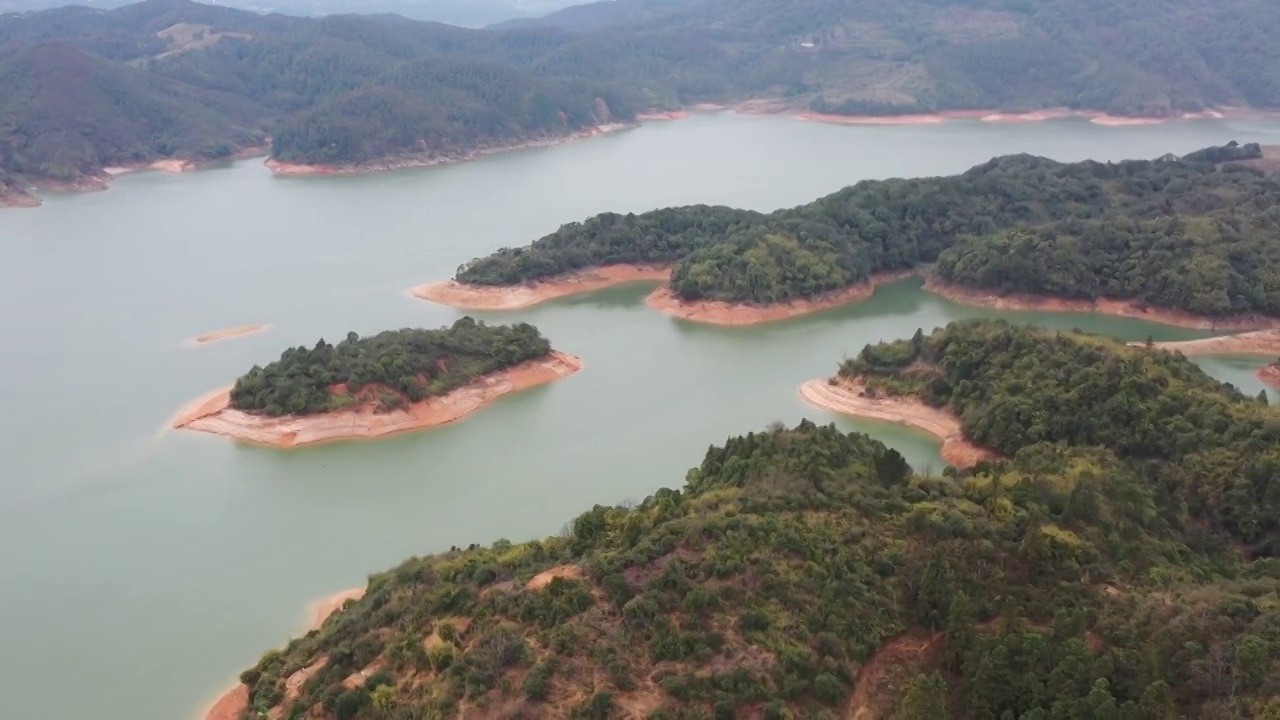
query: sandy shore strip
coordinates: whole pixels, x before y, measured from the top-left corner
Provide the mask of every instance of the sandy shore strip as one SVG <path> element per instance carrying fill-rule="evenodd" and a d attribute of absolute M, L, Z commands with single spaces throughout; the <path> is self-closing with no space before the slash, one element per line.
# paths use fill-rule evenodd
<path fill-rule="evenodd" d="M 271 417 L 230 408 L 230 388 L 212 392 L 188 404 L 172 421 L 173 428 L 196 430 L 226 436 L 240 442 L 278 448 L 292 448 L 342 440 L 373 438 L 445 425 L 460 420 L 506 395 L 564 378 L 580 370 L 582 366 L 580 358 L 554 350 L 548 356 L 488 375 L 443 396 L 428 399 L 391 412 L 375 412 L 373 407 L 367 406 L 311 415 Z"/>
<path fill-rule="evenodd" d="M 238 683 L 221 695 L 198 716 L 204 720 L 239 720 L 249 703 L 249 688 L 242 683 Z M 310 622 L 303 630 L 303 634 L 319 629 L 330 616 L 343 609 L 347 600 L 360 600 L 367 590 L 363 587 L 346 590 L 315 602 L 309 606 Z"/>
<path fill-rule="evenodd" d="M 1186 341 L 1174 341 L 1156 342 L 1151 346 L 1162 350 L 1179 352 L 1188 357 L 1212 355 L 1254 355 L 1274 358 L 1280 355 L 1280 330 L 1264 330 Z M 1259 380 L 1272 387 L 1280 390 L 1280 359 L 1258 369 L 1255 374 Z M 1130 342 L 1131 346 L 1144 346 L 1144 342 Z"/>
<path fill-rule="evenodd" d="M 941 456 L 945 462 L 962 469 L 971 467 L 983 460 L 996 459 L 998 455 L 967 440 L 963 435 L 959 418 L 945 410 L 928 406 L 918 399 L 906 397 L 872 397 L 862 381 L 839 378 L 833 383 L 828 379 L 813 380 L 802 385 L 799 391 L 802 398 L 812 405 L 832 412 L 904 425 L 925 431 L 942 441 Z"/>
<path fill-rule="evenodd" d="M 195 347 L 266 331 L 272 326 L 265 324 L 248 324 L 235 327 L 204 333 L 184 340 L 182 344 L 188 347 Z"/>
<path fill-rule="evenodd" d="M 746 326 L 780 321 L 833 309 L 871 297 L 878 285 L 903 279 L 918 274 L 918 270 L 911 269 L 877 274 L 862 283 L 817 297 L 768 305 L 739 304 L 720 301 L 686 301 L 681 299 L 665 284 L 646 297 L 645 303 L 651 308 L 680 319 L 723 326 Z"/>
<path fill-rule="evenodd" d="M 1280 330 L 1263 330 L 1187 341 L 1168 341 L 1152 343 L 1154 348 L 1180 352 L 1189 357 L 1211 355 L 1251 355 L 1280 356 Z M 1137 346 L 1146 345 L 1142 342 L 1133 342 L 1129 345 Z"/>
<path fill-rule="evenodd" d="M 643 122 L 654 121 L 683 120 L 691 117 L 689 111 L 679 110 L 673 111 L 664 111 L 640 113 L 636 115 L 636 120 Z"/>
<path fill-rule="evenodd" d="M 994 110 L 960 110 L 898 115 L 846 115 L 805 111 L 795 115 L 796 119 L 838 124 L 863 125 L 922 125 L 937 124 L 955 120 L 977 120 L 996 123 L 1014 123 L 1037 122 L 1068 118 L 1084 118 L 1095 124 L 1112 127 L 1151 126 L 1179 120 L 1223 119 L 1230 117 L 1248 117 L 1252 115 L 1229 108 L 1181 113 L 1176 115 L 1143 117 L 1117 116 L 1101 111 L 1091 110 L 1073 110 L 1066 108 L 1048 108 L 1029 112 L 1005 112 Z"/>
<path fill-rule="evenodd" d="M 1090 312 L 1130 318 L 1182 328 L 1202 330 L 1256 330 L 1280 328 L 1280 319 L 1255 314 L 1220 318 L 1206 317 L 1178 310 L 1144 306 L 1132 301 L 1107 299 L 1085 300 L 1063 299 L 1022 294 L 1012 295 L 999 295 L 988 290 L 976 289 L 949 283 L 930 274 L 923 286 L 925 290 L 957 303 L 1003 310 L 1058 312 Z"/>
<path fill-rule="evenodd" d="M 627 283 L 646 281 L 664 282 L 670 278 L 670 267 L 620 264 L 599 267 L 524 284 L 502 286 L 472 285 L 451 280 L 418 286 L 409 291 L 412 296 L 464 310 L 511 310 L 527 308 L 554 299 L 596 291 Z"/>

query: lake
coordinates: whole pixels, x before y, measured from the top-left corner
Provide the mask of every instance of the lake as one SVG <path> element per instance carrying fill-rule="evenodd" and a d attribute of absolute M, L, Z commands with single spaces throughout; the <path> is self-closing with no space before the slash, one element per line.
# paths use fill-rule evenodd
<path fill-rule="evenodd" d="M 714 328 L 679 322 L 643 307 L 646 286 L 624 287 L 517 312 L 479 314 L 489 322 L 529 321 L 587 366 L 566 380 L 506 399 L 454 426 L 384 440 L 284 451 L 239 446 L 220 437 L 162 430 L 181 404 L 277 357 L 286 346 L 400 327 L 439 327 L 462 313 L 407 297 L 410 286 L 449 277 L 460 263 L 503 246 L 522 245 L 564 224 L 606 210 L 637 212 L 674 204 L 721 203 L 764 210 L 805 202 L 861 179 L 954 173 L 1001 154 L 1028 152 L 1066 160 L 1153 157 L 1227 142 L 1280 143 L 1280 122 L 1209 121 L 1110 129 L 1076 119 L 1018 126 L 960 122 L 932 126 L 853 127 L 723 113 L 447 167 L 361 177 L 276 179 L 257 160 L 182 176 L 150 173 L 121 177 L 108 192 L 50 198 L 42 209 L 0 211 L 0 322 L 8 350 L 0 356 L 0 382 L 9 412 L 0 419 L 0 578 L 0 691 L 7 718 L 182 720 L 192 717 L 265 650 L 283 642 L 303 624 L 306 604 L 408 558 L 461 545 L 551 535 L 591 505 L 642 499 L 662 486 L 678 486 L 709 445 L 779 420 L 791 424 L 804 417 L 865 431 L 900 449 L 915 467 L 941 469 L 936 441 L 912 430 L 839 418 L 804 405 L 795 389 L 868 344 L 972 316 L 1000 316 L 1134 340 L 1202 338 L 1203 333 L 1102 316 L 999 312 L 959 306 L 920 291 L 918 279 L 884 286 L 868 301 L 825 314 L 759 328 Z M 1252 375 L 1258 358 L 1204 358 L 1204 367 L 1253 395 L 1263 387 Z M 183 347 L 182 340 L 202 332 L 261 321 L 270 331 L 200 348 Z"/>

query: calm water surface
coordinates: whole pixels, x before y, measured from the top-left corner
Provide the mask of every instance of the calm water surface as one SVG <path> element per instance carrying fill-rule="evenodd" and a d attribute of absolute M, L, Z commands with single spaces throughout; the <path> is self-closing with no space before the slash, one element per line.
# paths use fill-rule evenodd
<path fill-rule="evenodd" d="M 1002 153 L 1031 152 L 1065 160 L 1152 157 L 1230 141 L 1280 143 L 1280 124 L 1221 121 L 1142 128 L 1103 128 L 1077 121 L 999 126 L 963 122 L 931 127 L 844 127 L 726 114 L 670 123 L 558 147 L 496 156 L 458 166 L 357 178 L 281 180 L 253 161 L 181 177 L 151 173 L 122 178 L 106 193 L 51 198 L 43 209 L 0 211 L 0 386 L 8 412 L 0 420 L 0 690 L 6 718 L 186 720 L 265 650 L 297 630 L 309 600 L 353 585 L 409 556 L 505 537 L 517 541 L 556 532 L 577 512 L 679 485 L 708 445 L 777 420 L 791 423 L 805 417 L 866 431 L 901 449 L 915 467 L 941 468 L 935 441 L 908 429 L 842 419 L 804 406 L 795 389 L 871 343 L 973 316 L 1006 316 L 1066 329 L 1080 327 L 1126 339 L 1184 339 L 1202 334 L 1102 316 L 983 312 L 923 294 L 913 279 L 885 287 L 864 304 L 755 330 L 709 328 L 672 320 L 642 306 L 646 286 L 625 287 L 519 312 L 483 314 L 488 321 L 532 321 L 559 347 L 584 357 L 586 369 L 564 381 L 512 397 L 455 426 L 391 439 L 284 452 L 242 447 L 217 437 L 161 431 L 179 405 L 298 344 L 405 326 L 439 327 L 461 314 L 405 296 L 409 286 L 450 276 L 461 262 L 604 210 L 641 211 L 672 204 L 722 203 L 764 210 L 798 204 L 861 179 L 953 173 Z M 250 322 L 272 323 L 270 332 L 194 350 L 179 344 L 193 334 Z M 1252 376 L 1258 358 L 1209 358 L 1204 367 L 1253 394 L 1263 386 Z"/>

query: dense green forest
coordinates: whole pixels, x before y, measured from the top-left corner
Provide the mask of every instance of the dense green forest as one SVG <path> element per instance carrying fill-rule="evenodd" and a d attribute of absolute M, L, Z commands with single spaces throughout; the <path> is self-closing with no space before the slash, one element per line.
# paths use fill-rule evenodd
<path fill-rule="evenodd" d="M 237 380 L 231 392 L 231 405 L 236 408 L 276 416 L 285 414 L 296 415 L 334 411 L 365 401 L 377 401 L 382 409 L 392 409 L 457 389 L 487 374 L 546 356 L 552 348 L 533 325 L 489 326 L 464 316 L 448 328 L 436 330 L 408 329 L 385 331 L 364 339 L 354 332 L 335 345 L 320 339 L 312 349 L 302 346 L 286 350 L 277 361 L 252 369 Z"/>
<path fill-rule="evenodd" d="M 370 578 L 367 594 L 316 631 L 268 654 L 240 677 L 250 688 L 249 719 L 278 706 L 282 718 L 324 717 L 351 720 L 478 717 L 603 719 L 636 718 L 1060 718 L 1273 717 L 1280 708 L 1280 565 L 1274 558 L 1247 560 L 1217 531 L 1192 519 L 1183 503 L 1152 481 L 1151 470 L 1102 448 L 1043 443 L 1024 445 L 1010 462 L 950 478 L 913 473 L 898 453 L 865 436 L 803 422 L 793 430 L 777 426 L 711 447 L 680 490 L 663 489 L 634 507 L 597 507 L 573 520 L 559 536 L 518 544 L 506 541 L 412 560 Z M 294 693 L 286 690 L 286 680 L 305 667 L 314 670 Z"/>
<path fill-rule="evenodd" d="M 1262 397 L 1247 397 L 1231 386 L 1216 381 L 1183 355 L 1137 347 L 1082 333 L 1056 333 L 996 320 L 957 321 L 926 336 L 920 331 L 912 338 L 868 347 L 840 367 L 841 376 L 863 376 L 870 386 L 917 397 L 955 412 L 970 440 L 1010 456 L 1042 442 L 1104 447 L 1151 482 L 1157 493 L 1186 508 L 1191 517 L 1227 531 L 1253 555 L 1280 555 L 1280 414 Z"/>
<path fill-rule="evenodd" d="M 620 0 L 571 8 L 543 20 L 478 31 L 386 15 L 309 18 L 265 15 L 179 0 L 148 0 L 111 10 L 74 7 L 0 15 L 0 78 L 12 92 L 0 99 L 0 169 L 37 178 L 75 179 L 110 164 L 166 157 L 215 159 L 273 136 L 273 154 L 284 161 L 370 165 L 404 156 L 434 157 L 572 133 L 600 123 L 631 120 L 639 109 L 764 97 L 827 111 L 895 113 L 961 108 L 1027 109 L 1062 106 L 1158 116 L 1216 106 L 1280 107 L 1280 9 L 1266 0 L 1229 0 L 1208 5 L 1197 0 L 860 0 L 850 3 L 821 0 Z"/>
<path fill-rule="evenodd" d="M 1025 291 L 1073 297 L 1111 296 L 1216 316 L 1252 312 L 1280 315 L 1280 182 L 1246 163 L 1262 156 L 1260 146 L 1231 143 L 1175 158 L 1104 163 L 1089 161 L 1068 164 L 1026 155 L 1000 157 L 955 176 L 861 182 L 808 204 L 767 214 L 704 205 L 665 209 L 638 215 L 607 213 L 564 227 L 524 248 L 507 248 L 458 268 L 457 279 L 476 284 L 512 284 L 610 263 L 673 263 L 671 286 L 682 299 L 769 303 L 814 296 L 863 281 L 872 273 L 905 269 L 937 260 L 937 274 L 952 282 L 1004 292 Z"/>

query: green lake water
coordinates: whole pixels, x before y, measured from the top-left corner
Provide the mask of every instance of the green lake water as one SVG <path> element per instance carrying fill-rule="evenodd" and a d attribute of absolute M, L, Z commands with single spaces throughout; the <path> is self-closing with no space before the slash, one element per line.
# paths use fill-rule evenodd
<path fill-rule="evenodd" d="M 460 263 L 503 246 L 523 244 L 564 224 L 604 210 L 641 211 L 672 204 L 723 203 L 765 210 L 804 202 L 861 179 L 953 173 L 1002 153 L 1031 152 L 1065 160 L 1151 157 L 1235 140 L 1280 143 L 1280 123 L 1211 121 L 1142 128 L 1105 128 L 1078 121 L 1006 126 L 967 122 L 918 127 L 846 127 L 721 113 L 454 166 L 362 177 L 290 179 L 272 177 L 257 161 L 181 176 L 148 173 L 120 178 L 109 192 L 50 198 L 42 209 L 0 211 L 0 386 L 7 411 L 0 419 L 0 689 L 5 717 L 28 719 L 188 720 L 267 648 L 280 644 L 304 622 L 305 604 L 412 556 L 506 537 L 516 541 L 558 532 L 577 512 L 678 486 L 708 446 L 736 434 L 807 417 L 870 433 L 901 450 L 917 468 L 941 469 L 937 442 L 913 430 L 837 417 L 804 405 L 795 390 L 867 345 L 966 317 L 1001 316 L 1067 329 L 1077 327 L 1129 340 L 1194 338 L 1206 334 L 1094 315 L 995 312 L 960 306 L 922 292 L 916 279 L 884 286 L 866 302 L 813 317 L 755 328 L 713 328 L 674 320 L 643 307 L 646 285 L 623 287 L 516 312 L 479 314 L 485 321 L 532 321 L 560 348 L 583 357 L 586 368 L 566 380 L 510 397 L 456 425 L 381 441 L 346 443 L 288 452 L 240 446 L 219 437 L 162 430 L 177 407 L 293 345 L 404 326 L 437 327 L 461 313 L 407 297 L 409 286 L 448 277 Z M 1263 386 L 1252 375 L 1261 358 L 1206 358 L 1205 368 L 1253 395 Z M 181 340 L 202 332 L 258 321 L 274 325 L 268 332 L 199 348 L 182 347 Z"/>

